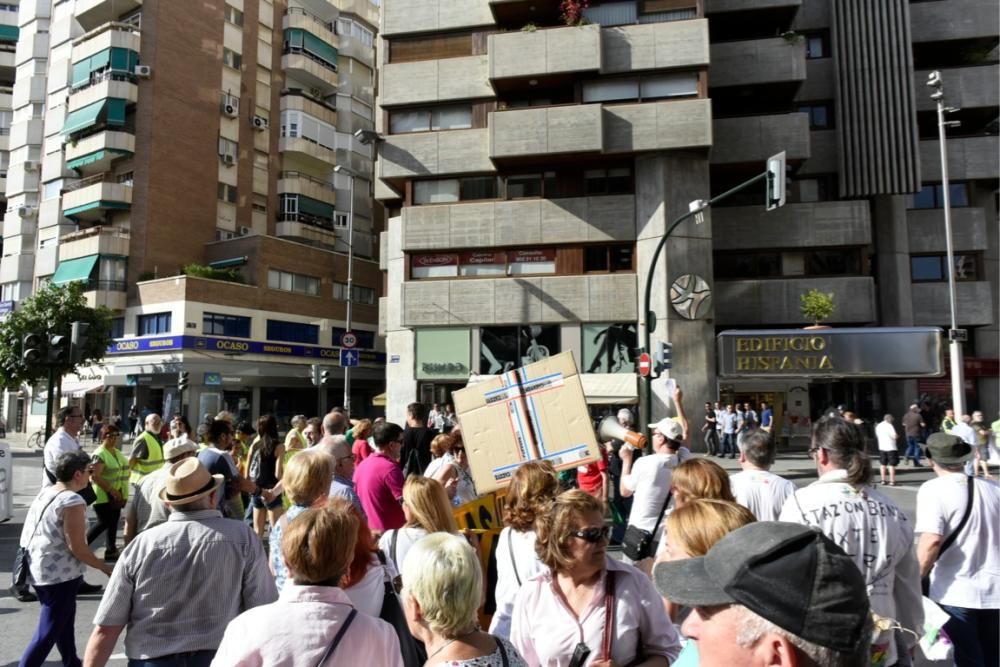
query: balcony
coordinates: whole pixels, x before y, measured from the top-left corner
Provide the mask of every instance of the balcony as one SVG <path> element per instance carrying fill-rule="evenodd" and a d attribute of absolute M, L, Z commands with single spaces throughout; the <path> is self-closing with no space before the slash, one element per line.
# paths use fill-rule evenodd
<path fill-rule="evenodd" d="M 949 179 L 956 180 L 996 179 L 1000 174 L 1000 137 L 993 135 L 948 138 L 946 142 L 948 158 Z M 925 182 L 941 181 L 940 145 L 938 139 L 920 140 L 921 180 Z"/>
<path fill-rule="evenodd" d="M 124 311 L 127 305 L 127 283 L 123 281 L 102 281 L 92 280 L 85 284 L 83 295 L 89 307 L 94 308 L 102 306 L 114 311 Z"/>
<path fill-rule="evenodd" d="M 307 31 L 333 47 L 339 47 L 339 38 L 335 33 L 333 24 L 312 13 L 301 7 L 289 7 L 283 18 L 282 29 L 301 29 Z"/>
<path fill-rule="evenodd" d="M 300 194 L 306 197 L 332 205 L 336 204 L 336 189 L 332 183 L 300 172 L 290 171 L 280 172 L 277 184 L 277 194 Z"/>
<path fill-rule="evenodd" d="M 78 0 L 74 9 L 74 16 L 86 32 L 92 30 L 108 22 L 114 21 L 142 6 L 142 0 Z"/>
<path fill-rule="evenodd" d="M 613 73 L 686 67 L 704 67 L 709 65 L 709 50 L 708 23 L 706 19 L 688 20 L 612 27 L 601 29 L 601 41 L 602 73 Z"/>
<path fill-rule="evenodd" d="M 991 40 L 995 47 L 998 31 L 998 14 L 995 0 L 952 0 L 948 2 L 931 2 L 911 3 L 910 8 L 912 43 L 964 40 L 981 38 Z"/>
<path fill-rule="evenodd" d="M 109 71 L 92 77 L 90 85 L 73 90 L 68 99 L 67 111 L 71 112 L 109 98 L 125 100 L 127 104 L 135 104 L 138 98 L 138 88 L 133 75 Z"/>
<path fill-rule="evenodd" d="M 107 255 L 125 257 L 129 256 L 129 247 L 130 235 L 127 229 L 100 226 L 96 226 L 62 236 L 59 240 L 59 261 L 65 261 L 95 255 Z"/>
<path fill-rule="evenodd" d="M 868 203 L 863 201 L 831 201 L 825 202 L 790 204 L 768 212 L 762 206 L 716 207 L 711 210 L 713 249 L 721 250 L 827 247 L 836 246 L 863 246 L 871 243 L 871 223 Z"/>
<path fill-rule="evenodd" d="M 332 226 L 324 227 L 297 219 L 289 219 L 303 217 L 289 214 L 287 215 L 279 215 L 276 225 L 276 236 L 283 238 L 295 240 L 311 244 L 333 248 L 336 244 L 338 234 Z"/>
<path fill-rule="evenodd" d="M 910 253 L 931 253 L 943 251 L 946 247 L 946 239 L 944 231 L 944 213 L 942 209 L 933 209 L 917 210 L 907 210 L 907 222 Z M 953 246 L 956 251 L 988 250 L 988 237 L 985 212 L 982 208 L 951 208 Z"/>
<path fill-rule="evenodd" d="M 775 38 L 721 43 L 712 45 L 711 50 L 710 86 L 715 89 L 730 86 L 745 86 L 765 84 L 798 84 L 806 79 L 806 66 L 805 49 L 799 40 L 788 40 L 779 37 Z"/>
<path fill-rule="evenodd" d="M 494 91 L 489 82 L 488 71 L 488 57 L 484 55 L 402 63 L 386 64 L 381 72 L 380 104 L 384 107 L 436 102 L 494 97 Z"/>
<path fill-rule="evenodd" d="M 603 113 L 604 152 L 609 154 L 692 148 L 707 148 L 713 145 L 712 130 L 711 101 L 707 99 L 680 100 L 618 105 L 604 105 Z"/>
<path fill-rule="evenodd" d="M 314 170 L 331 169 L 336 162 L 335 150 L 328 148 L 308 139 L 300 137 L 281 137 L 279 141 L 279 150 L 285 157 L 293 162 L 299 162 Z"/>
<path fill-rule="evenodd" d="M 433 249 L 500 247 L 562 243 L 579 243 L 636 240 L 634 195 L 611 195 L 558 199 L 530 199 L 510 201 L 496 201 L 404 207 L 402 211 L 402 250 L 407 251 Z"/>
<path fill-rule="evenodd" d="M 488 43 L 489 63 L 489 76 L 491 80 L 516 78 L 539 77 L 561 74 L 599 71 L 601 67 L 601 26 L 590 25 L 541 29 L 533 31 L 498 33 L 490 35 Z"/>
<path fill-rule="evenodd" d="M 1000 98 L 1000 65 L 993 64 L 973 67 L 964 67 L 941 70 L 949 105 L 963 109 L 990 107 L 996 107 Z M 916 99 L 918 111 L 936 111 L 936 103 L 927 95 L 917 94 Z M 923 90 L 930 70 L 919 70 L 914 73 L 914 90 Z"/>
<path fill-rule="evenodd" d="M 404 179 L 456 174 L 491 172 L 495 170 L 489 156 L 490 138 L 490 129 L 472 129 L 392 135 L 386 137 L 379 150 L 379 177 L 385 179 Z"/>
<path fill-rule="evenodd" d="M 116 23 L 108 23 L 95 30 L 92 30 L 74 40 L 71 62 L 78 63 L 83 60 L 110 48 L 122 48 L 138 53 L 140 49 L 140 32 L 135 28 Z"/>
<path fill-rule="evenodd" d="M 604 145 L 602 107 L 596 104 L 510 110 L 489 113 L 490 157 L 496 160 L 532 156 L 542 156 L 595 153 L 600 153 Z"/>
<path fill-rule="evenodd" d="M 132 197 L 132 184 L 112 182 L 116 175 L 109 173 L 102 173 L 83 179 L 64 188 L 62 198 L 63 215 L 68 218 L 80 221 L 104 219 L 109 211 L 126 210 L 131 209 Z"/>
<path fill-rule="evenodd" d="M 5 256 L 0 259 L 0 283 L 10 283 L 22 281 L 32 281 L 34 262 L 34 255 L 30 253 L 14 254 Z"/>
<path fill-rule="evenodd" d="M 395 0 L 382 6 L 382 22 L 380 34 L 385 37 L 424 32 L 438 32 L 494 25 L 489 0 Z"/>
<path fill-rule="evenodd" d="M 338 35 L 339 43 L 339 55 L 343 57 L 352 58 L 373 69 L 376 67 L 373 47 L 367 45 L 359 39 L 355 37 L 347 35 Z M 377 17 L 373 24 L 378 25 Z M 371 3 L 365 2 L 370 6 L 375 7 Z"/>
<path fill-rule="evenodd" d="M 800 295 L 814 288 L 833 293 L 836 306 L 833 316 L 827 322 L 831 324 L 858 324 L 874 322 L 876 318 L 874 279 L 866 276 L 851 277 L 795 278 L 760 279 L 728 281 L 715 281 L 715 301 L 716 326 L 737 326 L 802 324 L 804 320 L 800 312 Z"/>
<path fill-rule="evenodd" d="M 713 124 L 714 137 L 711 164 L 738 164 L 763 163 L 772 155 L 785 150 L 787 160 L 807 160 L 810 156 L 810 135 L 808 114 L 802 113 L 785 114 L 716 119 Z"/>
<path fill-rule="evenodd" d="M 611 322 L 634 321 L 637 317 L 637 279 L 634 273 L 512 278 L 409 281 L 402 284 L 403 307 L 401 324 L 406 327 L 440 325 L 467 325 L 472 322 L 482 325 L 533 323 L 574 323 L 582 321 L 602 321 Z"/>
<path fill-rule="evenodd" d="M 300 90 L 293 89 L 282 93 L 280 99 L 280 111 L 296 110 L 305 112 L 317 119 L 337 127 L 337 113 L 336 108 Z"/>
<path fill-rule="evenodd" d="M 802 4 L 802 0 L 704 0 L 705 12 L 708 15 L 720 14 L 730 12 L 739 12 L 751 10 L 766 10 L 782 8 L 787 8 L 796 9 Z"/>
<path fill-rule="evenodd" d="M 328 63 L 319 59 L 304 51 L 291 51 L 283 53 L 281 62 L 283 70 L 289 75 L 318 91 L 324 97 L 335 93 L 338 85 L 338 77 L 337 70 Z"/>
<path fill-rule="evenodd" d="M 961 281 L 956 283 L 956 300 L 957 322 L 958 326 L 987 326 L 993 324 L 993 309 L 987 305 L 996 303 L 990 282 L 986 281 L 969 282 Z M 946 326 L 950 319 L 950 300 L 947 282 L 928 282 L 911 284 L 914 325 L 921 326 Z"/>
<path fill-rule="evenodd" d="M 85 137 L 76 142 L 66 143 L 65 148 L 65 160 L 66 168 L 76 170 L 80 175 L 105 172 L 110 170 L 111 165 L 115 160 L 132 156 L 135 150 L 135 136 L 129 133 L 109 130 Z"/>
<path fill-rule="evenodd" d="M 16 65 L 16 45 L 7 43 L 0 43 L 0 72 L 4 73 L 6 78 L 10 80 L 15 80 L 13 76 Z"/>

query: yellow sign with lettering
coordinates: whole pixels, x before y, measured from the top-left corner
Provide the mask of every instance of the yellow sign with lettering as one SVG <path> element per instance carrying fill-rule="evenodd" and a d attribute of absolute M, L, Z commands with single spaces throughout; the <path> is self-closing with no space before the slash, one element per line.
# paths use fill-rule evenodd
<path fill-rule="evenodd" d="M 736 367 L 737 372 L 769 372 L 834 370 L 834 363 L 827 351 L 827 341 L 823 336 L 811 335 L 772 336 L 742 337 L 735 339 Z"/>

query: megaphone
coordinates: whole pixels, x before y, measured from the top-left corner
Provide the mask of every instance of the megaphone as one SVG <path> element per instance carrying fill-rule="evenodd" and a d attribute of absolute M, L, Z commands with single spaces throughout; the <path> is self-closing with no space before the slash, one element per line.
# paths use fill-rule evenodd
<path fill-rule="evenodd" d="M 629 430 L 622 426 L 614 416 L 607 416 L 599 423 L 598 434 L 602 441 L 614 439 L 620 440 L 629 445 L 637 449 L 642 449 L 646 446 L 647 440 L 645 436 L 637 432 Z"/>

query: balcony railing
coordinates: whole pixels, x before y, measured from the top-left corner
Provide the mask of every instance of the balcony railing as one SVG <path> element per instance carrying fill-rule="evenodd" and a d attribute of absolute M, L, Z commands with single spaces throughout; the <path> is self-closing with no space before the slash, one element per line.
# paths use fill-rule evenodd
<path fill-rule="evenodd" d="M 70 233 L 65 235 L 60 238 L 60 243 L 64 243 L 81 240 L 87 238 L 100 235 L 108 238 L 129 239 L 130 235 L 129 230 L 120 228 L 108 227 L 100 225 Z"/>
<path fill-rule="evenodd" d="M 70 89 L 70 93 L 81 91 L 108 80 L 136 83 L 137 79 L 133 73 L 125 72 L 114 70 L 106 70 L 92 73 L 88 81 Z"/>
<path fill-rule="evenodd" d="M 332 64 L 301 47 L 288 46 L 283 49 L 283 55 L 301 55 L 315 62 L 321 66 L 335 73 L 339 71 L 336 65 Z"/>
<path fill-rule="evenodd" d="M 90 279 L 84 283 L 84 291 L 119 291 L 123 292 L 127 290 L 127 281 L 121 281 Z"/>
<path fill-rule="evenodd" d="M 335 231 L 336 227 L 332 220 L 327 219 L 303 213 L 278 213 L 277 222 L 297 222 L 330 231 Z"/>
<path fill-rule="evenodd" d="M 110 172 L 103 172 L 65 185 L 62 189 L 63 193 L 74 191 L 80 189 L 96 184 L 104 182 L 116 182 L 117 176 Z"/>
<path fill-rule="evenodd" d="M 304 173 L 295 171 L 284 171 L 279 173 L 278 179 L 299 179 L 307 181 L 332 192 L 336 192 L 336 189 L 332 183 Z"/>
<path fill-rule="evenodd" d="M 315 14 L 301 7 L 292 7 L 285 10 L 285 15 L 299 14 L 311 18 L 320 24 L 332 33 L 335 33 L 335 27 L 333 23 L 324 20 Z"/>

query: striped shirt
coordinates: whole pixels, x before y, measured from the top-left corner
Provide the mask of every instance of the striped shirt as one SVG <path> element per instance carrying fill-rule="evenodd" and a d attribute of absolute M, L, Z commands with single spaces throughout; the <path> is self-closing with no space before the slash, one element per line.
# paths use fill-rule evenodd
<path fill-rule="evenodd" d="M 260 541 L 250 527 L 241 522 L 224 519 L 216 509 L 184 512 L 174 510 L 166 522 L 139 534 L 124 552 L 115 568 L 94 620 L 94 625 L 111 626 L 127 625 L 125 648 L 128 659 L 149 659 L 191 651 L 214 650 L 219 646 L 228 623 L 242 612 L 277 600 L 277 594 Z"/>

